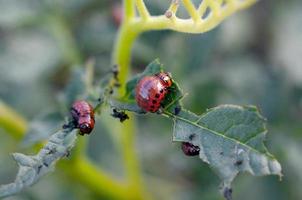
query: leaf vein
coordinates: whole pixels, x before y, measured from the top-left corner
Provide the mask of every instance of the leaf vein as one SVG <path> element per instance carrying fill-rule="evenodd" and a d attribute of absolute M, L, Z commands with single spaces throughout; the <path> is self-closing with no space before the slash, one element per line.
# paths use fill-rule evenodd
<path fill-rule="evenodd" d="M 184 118 L 177 116 L 176 116 L 169 112 L 166 111 L 163 113 L 170 117 L 178 119 L 195 126 L 208 131 L 215 135 L 219 136 L 231 141 L 239 144 L 259 154 L 264 154 L 269 157 L 269 158 L 274 159 L 273 157 L 265 152 L 266 153 L 261 152 L 258 150 L 240 141 L 230 137 L 228 137 L 221 133 L 210 129 L 200 125 L 201 124 L 197 124 L 194 122 L 192 122 Z"/>

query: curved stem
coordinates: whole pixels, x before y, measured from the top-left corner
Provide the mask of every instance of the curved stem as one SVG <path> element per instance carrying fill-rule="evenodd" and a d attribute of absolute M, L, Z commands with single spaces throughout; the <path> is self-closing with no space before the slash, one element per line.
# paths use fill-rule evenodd
<path fill-rule="evenodd" d="M 197 11 L 194 5 L 191 1 L 192 0 L 183 0 L 183 3 L 190 16 L 191 16 L 194 22 L 196 22 L 201 21 L 201 17 Z"/>
<path fill-rule="evenodd" d="M 136 124 L 135 126 L 134 116 L 130 116 L 129 120 L 120 126 L 120 132 L 121 134 L 120 139 L 120 143 L 122 146 L 122 152 L 123 158 L 125 165 L 127 179 L 129 180 L 130 187 L 137 195 L 137 199 L 146 199 L 146 195 L 142 186 L 141 172 L 138 159 L 136 155 L 135 146 L 135 137 L 136 129 L 135 131 Z M 129 75 L 130 71 L 131 52 L 134 41 L 138 37 L 139 33 L 139 29 L 132 29 L 132 20 L 124 23 L 120 29 L 117 41 L 115 47 L 112 60 L 113 63 L 118 65 L 120 70 L 119 73 L 119 79 L 121 86 L 118 92 L 119 96 L 123 96 L 125 93 L 125 87 L 127 79 Z"/>
<path fill-rule="evenodd" d="M 244 9 L 254 4 L 257 0 L 236 1 L 236 4 L 232 1 L 228 1 L 228 5 L 227 3 L 222 9 L 216 1 L 212 1 L 208 0 L 200 4 L 199 8 L 195 8 L 193 4 L 188 0 L 183 0 L 184 5 L 189 13 L 193 17 L 188 19 L 183 19 L 176 17 L 167 17 L 167 15 L 150 16 L 145 19 L 141 17 L 134 17 L 125 21 L 121 31 L 126 27 L 126 28 L 130 29 L 129 33 L 133 32 L 140 33 L 145 31 L 156 30 L 173 30 L 179 32 L 199 34 L 209 31 L 213 29 L 229 16 L 235 13 L 240 10 Z M 200 19 L 208 7 L 212 10 L 212 13 L 202 20 Z M 178 4 L 173 3 L 175 4 L 171 4 L 170 8 L 177 8 Z M 127 40 L 123 42 L 128 42 Z"/>
<path fill-rule="evenodd" d="M 124 6 L 124 18 L 125 22 L 131 19 L 135 16 L 135 4 L 134 0 L 124 0 L 123 3 L 124 3 L 123 8 Z"/>
<path fill-rule="evenodd" d="M 115 181 L 112 177 L 108 176 L 105 172 L 98 168 L 85 157 L 81 156 L 72 162 L 72 168 L 69 162 L 64 162 L 60 165 L 65 169 L 67 174 L 73 179 L 81 184 L 85 185 L 87 187 L 96 194 L 107 199 L 131 199 L 128 197 L 133 196 L 128 190 L 126 186 L 121 182 Z"/>
<path fill-rule="evenodd" d="M 150 15 L 147 8 L 146 7 L 146 6 L 143 0 L 138 0 L 134 1 L 136 2 L 137 9 L 141 17 L 145 20 L 149 18 L 150 16 Z"/>
<path fill-rule="evenodd" d="M 119 71 L 118 78 L 121 85 L 118 91 L 118 96 L 123 96 L 125 93 L 125 88 L 126 82 L 130 72 L 131 52 L 134 42 L 140 33 L 138 29 L 133 29 L 132 25 L 134 17 L 134 12 L 135 0 L 124 0 L 124 6 L 125 18 L 120 28 L 114 48 L 112 59 L 112 64 L 119 66 Z M 138 161 L 136 155 L 134 146 L 135 134 L 135 123 L 132 115 L 129 120 L 122 125 L 119 125 L 121 135 L 120 138 L 120 143 L 122 146 L 122 150 L 123 158 L 125 165 L 127 179 L 129 180 L 131 185 L 135 188 L 141 189 L 141 184 L 140 171 Z"/>
<path fill-rule="evenodd" d="M 127 79 L 129 75 L 129 71 L 130 67 L 129 68 L 131 57 L 131 50 L 134 42 L 140 32 L 136 29 L 133 29 L 132 22 L 130 22 L 122 25 L 120 29 L 118 37 L 114 48 L 112 60 L 113 64 L 119 65 L 118 66 L 120 70 L 119 73 L 119 79 L 121 86 L 119 89 L 119 95 L 124 95 L 125 91 L 125 86 Z"/>

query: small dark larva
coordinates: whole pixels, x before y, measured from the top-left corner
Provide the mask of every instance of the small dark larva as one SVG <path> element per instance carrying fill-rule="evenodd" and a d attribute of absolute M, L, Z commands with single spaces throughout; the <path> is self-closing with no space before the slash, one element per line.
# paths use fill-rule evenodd
<path fill-rule="evenodd" d="M 163 101 L 165 97 L 168 92 L 168 90 L 172 85 L 172 80 L 171 76 L 167 73 L 163 72 L 150 76 L 146 76 L 141 79 L 138 83 L 136 87 L 136 96 L 135 96 L 138 106 L 142 108 L 144 111 L 149 112 L 157 112 L 161 106 L 161 102 Z"/>
<path fill-rule="evenodd" d="M 80 135 L 89 134 L 93 130 L 95 122 L 94 116 L 94 112 L 92 107 L 88 102 L 81 100 L 74 102 L 71 109 L 71 115 L 75 123 L 76 127 L 80 129 Z"/>
<path fill-rule="evenodd" d="M 116 109 L 113 109 L 113 113 L 111 115 L 115 118 L 117 118 L 121 121 L 119 122 L 123 122 L 128 119 L 129 119 L 129 117 L 124 111 L 120 111 Z"/>
<path fill-rule="evenodd" d="M 199 155 L 200 148 L 198 146 L 194 146 L 194 145 L 188 142 L 182 142 L 182 147 L 181 145 L 182 151 L 183 151 L 185 155 L 190 156 L 194 156 Z"/>

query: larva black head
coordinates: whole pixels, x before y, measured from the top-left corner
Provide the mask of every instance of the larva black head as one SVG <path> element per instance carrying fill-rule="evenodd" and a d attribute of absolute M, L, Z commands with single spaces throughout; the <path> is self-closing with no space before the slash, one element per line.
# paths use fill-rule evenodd
<path fill-rule="evenodd" d="M 82 135 L 85 134 L 89 134 L 93 129 L 89 123 L 83 123 L 79 125 L 79 128 Z"/>
<path fill-rule="evenodd" d="M 161 72 L 155 75 L 155 76 L 159 78 L 164 86 L 167 88 L 171 87 L 173 83 L 172 82 L 171 74 L 169 73 L 163 72 Z"/>
<path fill-rule="evenodd" d="M 75 126 L 75 127 L 80 129 L 80 133 L 81 135 L 88 134 L 93 130 L 95 122 L 94 117 L 94 112 L 93 108 L 88 102 L 81 100 L 73 103 L 71 110 L 71 114 L 73 122 Z"/>
<path fill-rule="evenodd" d="M 182 142 L 182 147 L 181 147 L 183 152 L 184 152 L 185 155 L 190 156 L 195 156 L 199 155 L 200 149 L 198 146 L 194 146 L 194 145 L 188 142 Z"/>

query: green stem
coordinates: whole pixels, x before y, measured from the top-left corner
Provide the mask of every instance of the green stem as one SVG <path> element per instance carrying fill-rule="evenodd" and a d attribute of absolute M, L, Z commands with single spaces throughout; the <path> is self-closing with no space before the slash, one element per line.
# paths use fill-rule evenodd
<path fill-rule="evenodd" d="M 112 177 L 108 176 L 105 172 L 98 168 L 85 157 L 80 157 L 72 162 L 72 167 L 70 162 L 63 162 L 61 166 L 65 169 L 67 174 L 73 179 L 79 183 L 85 185 L 85 187 L 89 188 L 93 193 L 105 198 L 106 199 L 117 199 L 121 200 L 126 199 L 131 199 L 130 197 L 135 196 L 130 193 L 125 185 L 121 182 L 115 181 Z"/>
<path fill-rule="evenodd" d="M 132 19 L 135 15 L 135 5 L 134 0 L 124 0 L 123 2 L 124 6 L 123 4 L 124 10 L 124 17 L 126 23 L 127 21 Z"/>
<path fill-rule="evenodd" d="M 15 139 L 20 140 L 24 135 L 27 129 L 27 124 L 25 119 L 23 118 L 16 112 L 3 102 L 0 99 L 0 128 L 2 128 L 7 132 L 11 134 Z"/>
<path fill-rule="evenodd" d="M 135 149 L 135 135 L 136 131 L 135 128 L 136 126 L 133 115 L 130 115 L 130 119 L 126 122 L 124 124 L 120 125 L 121 129 L 120 134 L 121 132 L 120 140 L 121 140 L 123 160 L 124 160 L 127 179 L 129 180 L 130 187 L 137 195 L 137 199 L 147 199 L 142 183 L 141 172 L 139 163 Z M 119 79 L 121 86 L 118 92 L 119 96 L 123 96 L 125 93 L 125 87 L 127 79 L 130 73 L 130 69 L 131 53 L 132 47 L 135 40 L 138 36 L 140 32 L 139 29 L 132 29 L 132 21 L 127 19 L 120 29 L 117 41 L 116 42 L 112 60 L 113 64 L 117 64 L 120 70 L 119 73 Z"/>
<path fill-rule="evenodd" d="M 121 132 L 121 137 L 122 153 L 124 161 L 127 174 L 127 178 L 132 186 L 136 189 L 137 193 L 138 192 L 142 190 L 141 183 L 142 183 L 141 176 L 141 172 L 139 163 L 136 152 L 135 145 L 136 127 L 133 115 L 128 115 L 131 119 L 126 122 L 122 125 L 121 124 L 121 129 L 120 134 Z"/>
<path fill-rule="evenodd" d="M 130 67 L 129 67 L 131 59 L 131 52 L 133 44 L 135 40 L 138 36 L 140 32 L 137 30 L 132 28 L 131 22 L 125 24 L 124 23 L 120 29 L 118 37 L 115 46 L 113 54 L 112 63 L 118 65 L 120 71 L 119 74 L 119 80 L 121 84 L 121 86 L 119 89 L 119 94 L 120 96 L 124 95 L 125 91 L 125 86 L 127 79 L 129 75 Z"/>

